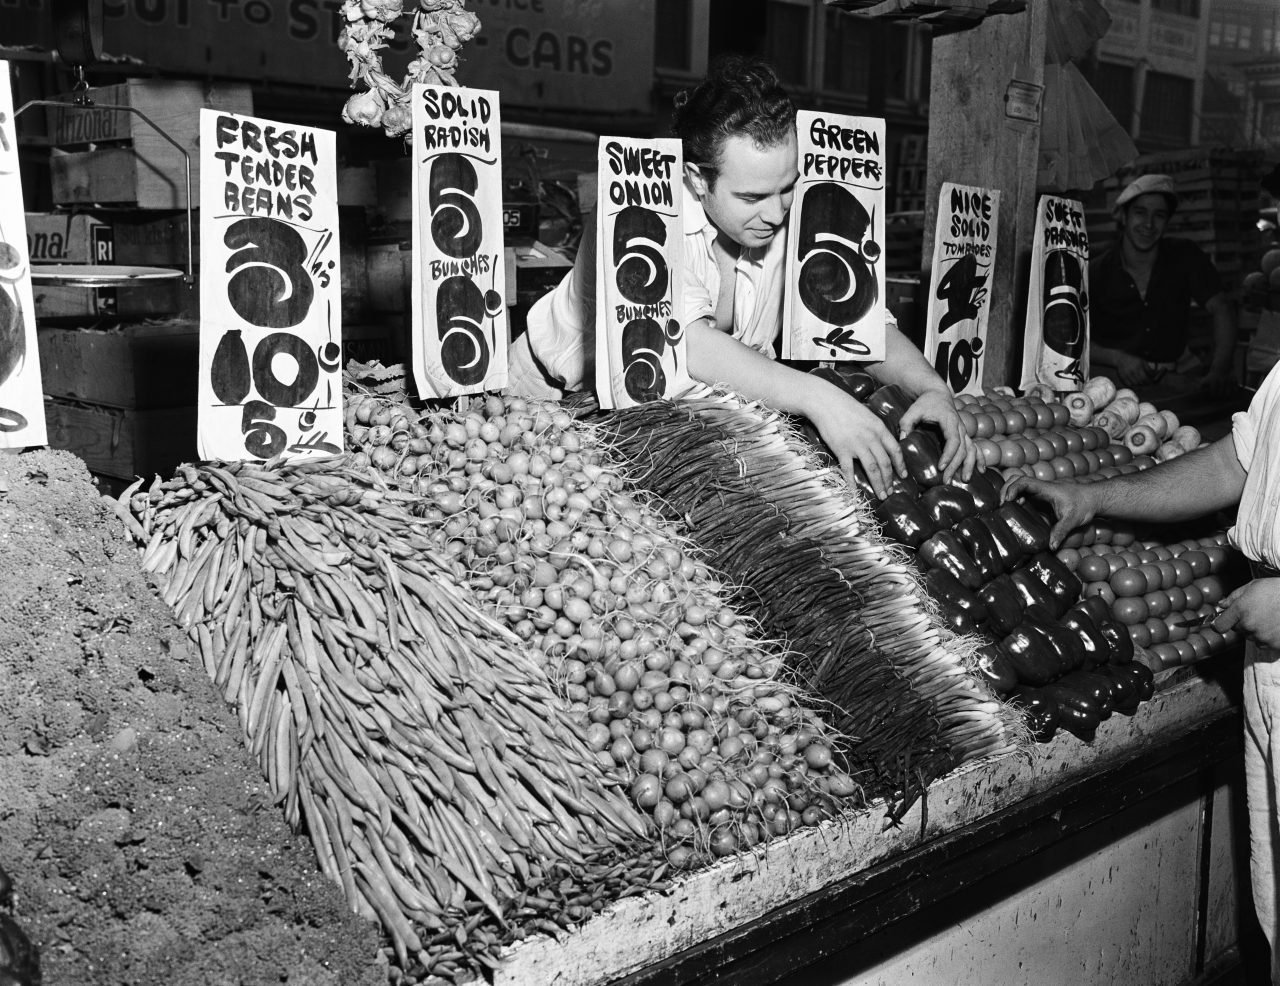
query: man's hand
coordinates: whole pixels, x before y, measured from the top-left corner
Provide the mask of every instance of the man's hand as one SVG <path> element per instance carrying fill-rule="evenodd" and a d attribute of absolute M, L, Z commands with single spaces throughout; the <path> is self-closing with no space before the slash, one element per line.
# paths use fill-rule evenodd
<path fill-rule="evenodd" d="M 1234 591 L 1222 601 L 1221 612 L 1212 620 L 1212 626 L 1220 632 L 1236 628 L 1260 644 L 1272 648 L 1280 647 L 1280 578 L 1267 578 L 1252 581 Z"/>
<path fill-rule="evenodd" d="M 834 456 L 846 478 L 853 484 L 853 464 L 855 460 L 861 463 L 878 497 L 885 498 L 894 475 L 906 476 L 906 467 L 899 444 L 876 415 L 855 399 L 838 388 L 832 387 L 833 395 L 825 394 L 808 417 Z"/>
<path fill-rule="evenodd" d="M 1152 382 L 1152 375 L 1144 360 L 1140 357 L 1125 353 L 1117 353 L 1115 357 L 1115 364 L 1117 373 L 1122 383 L 1130 387 L 1141 386 Z"/>
<path fill-rule="evenodd" d="M 1001 494 L 1001 502 L 1007 502 L 1021 495 L 1029 495 L 1048 502 L 1054 511 L 1056 521 L 1050 532 L 1050 547 L 1056 551 L 1066 537 L 1076 528 L 1092 520 L 1097 512 L 1096 500 L 1090 484 L 1047 482 L 1024 476 L 1015 476 L 1004 484 Z"/>
<path fill-rule="evenodd" d="M 950 393 L 943 390 L 928 390 L 921 394 L 909 407 L 901 420 L 901 438 L 923 421 L 932 422 L 940 428 L 944 438 L 944 445 L 939 460 L 939 467 L 946 482 L 958 473 L 966 481 L 971 479 L 977 456 L 977 450 L 964 429 Z"/>

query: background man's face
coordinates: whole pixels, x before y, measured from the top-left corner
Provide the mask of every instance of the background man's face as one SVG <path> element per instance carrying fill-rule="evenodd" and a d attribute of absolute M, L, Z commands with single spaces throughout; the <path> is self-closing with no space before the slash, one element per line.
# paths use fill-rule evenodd
<path fill-rule="evenodd" d="M 1172 213 L 1168 198 L 1162 193 L 1154 192 L 1141 195 L 1131 201 L 1122 214 L 1123 235 L 1130 245 L 1143 252 L 1153 250 L 1164 233 Z"/>

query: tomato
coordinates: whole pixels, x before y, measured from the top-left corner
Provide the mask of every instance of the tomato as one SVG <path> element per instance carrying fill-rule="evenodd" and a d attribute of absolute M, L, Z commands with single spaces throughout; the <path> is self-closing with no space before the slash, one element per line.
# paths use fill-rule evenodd
<path fill-rule="evenodd" d="M 1022 451 L 1024 464 L 1029 465 L 1033 465 L 1041 460 L 1040 452 L 1035 442 L 1023 435 L 1016 438 L 1015 440 Z"/>
<path fill-rule="evenodd" d="M 974 413 L 965 409 L 957 410 L 957 415 L 966 434 L 971 438 L 975 437 L 977 433 L 977 428 L 976 417 Z"/>
<path fill-rule="evenodd" d="M 1129 448 L 1122 444 L 1111 444 L 1108 449 L 1113 457 L 1113 464 L 1116 466 L 1122 466 L 1132 463 L 1133 455 Z"/>
<path fill-rule="evenodd" d="M 1204 548 L 1203 552 L 1209 559 L 1211 572 L 1217 573 L 1222 569 L 1226 562 L 1227 558 L 1227 549 L 1220 545 L 1212 545 Z"/>
<path fill-rule="evenodd" d="M 1141 544 L 1136 551 L 1140 563 L 1146 564 L 1155 562 L 1158 558 L 1152 549 Z"/>
<path fill-rule="evenodd" d="M 1127 596 L 1118 597 L 1112 605 L 1112 611 L 1117 621 L 1126 625 L 1131 625 L 1145 621 L 1148 617 L 1147 605 L 1143 598 L 1135 593 Z"/>
<path fill-rule="evenodd" d="M 1050 461 L 1041 460 L 1035 463 L 1033 467 L 1033 474 L 1036 479 L 1047 482 L 1051 482 L 1062 477 L 1059 477 Z"/>
<path fill-rule="evenodd" d="M 1075 570 L 1077 574 L 1084 583 L 1106 580 L 1110 578 L 1111 570 L 1107 560 L 1102 556 L 1094 554 L 1084 555 L 1082 551 Z"/>
<path fill-rule="evenodd" d="M 1138 568 L 1120 568 L 1110 577 L 1110 585 L 1117 597 L 1138 597 L 1148 592 L 1148 583 L 1146 577 Z M 1133 622 L 1131 619 L 1123 622 Z"/>
<path fill-rule="evenodd" d="M 1084 598 L 1098 597 L 1102 598 L 1109 606 L 1115 602 L 1117 598 L 1114 591 L 1106 580 L 1086 583 L 1082 594 Z"/>
<path fill-rule="evenodd" d="M 984 411 L 975 411 L 973 415 L 975 423 L 975 428 L 974 437 L 988 439 L 995 433 L 995 425 L 992 416 L 988 413 Z"/>
<path fill-rule="evenodd" d="M 1172 610 L 1170 600 L 1166 592 L 1158 588 L 1148 592 L 1142 597 L 1147 606 L 1149 618 L 1166 618 Z"/>
<path fill-rule="evenodd" d="M 1030 405 L 1036 417 L 1036 427 L 1043 429 L 1051 428 L 1055 423 L 1053 411 L 1048 405 L 1042 402 L 1037 402 Z"/>
<path fill-rule="evenodd" d="M 987 437 L 978 437 L 974 443 L 984 465 L 988 467 L 999 465 L 1002 453 L 1001 446 Z"/>
<path fill-rule="evenodd" d="M 1081 441 L 1081 450 L 1087 452 L 1095 452 L 1099 447 L 1099 439 L 1096 431 L 1090 427 L 1084 427 L 1077 431 Z"/>
<path fill-rule="evenodd" d="M 1175 585 L 1163 591 L 1169 600 L 1172 611 L 1181 611 L 1188 608 L 1186 598 L 1186 590 L 1180 587 Z"/>
<path fill-rule="evenodd" d="M 1128 562 L 1117 552 L 1111 552 L 1106 557 L 1111 576 L 1124 569 L 1130 567 Z"/>
<path fill-rule="evenodd" d="M 1172 567 L 1174 574 L 1174 585 L 1181 587 L 1186 587 L 1191 585 L 1195 578 L 1195 573 L 1193 568 L 1185 558 L 1179 557 L 1171 558 L 1169 563 Z"/>
<path fill-rule="evenodd" d="M 1003 415 L 1005 427 L 1005 433 L 1009 435 L 1019 435 L 1027 427 L 1027 422 L 1021 414 L 1011 408 L 1004 411 Z"/>
<path fill-rule="evenodd" d="M 1134 645 L 1141 647 L 1146 647 L 1150 645 L 1151 641 L 1150 630 L 1145 622 L 1127 626 L 1126 628 Z"/>
<path fill-rule="evenodd" d="M 1078 430 L 1072 429 L 1064 432 L 1064 437 L 1067 453 L 1077 453 L 1083 451 L 1085 447 L 1083 438 Z"/>
<path fill-rule="evenodd" d="M 1152 644 L 1163 643 L 1168 641 L 1169 637 L 1169 628 L 1167 622 L 1163 619 L 1156 619 L 1152 618 L 1145 621 L 1145 626 Z"/>
<path fill-rule="evenodd" d="M 1200 588 L 1194 582 L 1180 589 L 1185 595 L 1185 609 L 1196 610 L 1205 602 Z"/>
<path fill-rule="evenodd" d="M 1160 588 L 1166 590 L 1178 585 L 1178 579 L 1177 572 L 1170 560 L 1160 560 L 1154 563 L 1160 576 Z"/>
<path fill-rule="evenodd" d="M 1060 427 L 1067 425 L 1070 419 L 1070 413 L 1064 404 L 1055 402 L 1055 403 L 1048 405 L 1052 414 L 1054 427 Z"/>
<path fill-rule="evenodd" d="M 1107 470 L 1113 470 L 1115 465 L 1114 456 L 1110 449 L 1104 446 L 1099 446 L 1095 453 L 1098 459 L 1100 471 Z M 1114 472 L 1109 472 L 1107 476 L 1114 475 Z"/>
<path fill-rule="evenodd" d="M 1225 593 L 1220 579 L 1215 575 L 1209 575 L 1196 581 L 1195 585 L 1200 589 L 1202 597 L 1202 605 L 1214 606 L 1224 597 Z"/>
<path fill-rule="evenodd" d="M 1211 563 L 1208 555 L 1204 551 L 1197 549 L 1189 549 L 1179 557 L 1191 568 L 1194 578 L 1200 578 L 1211 574 Z"/>
<path fill-rule="evenodd" d="M 1153 645 L 1151 649 L 1152 654 L 1159 660 L 1163 669 L 1177 666 L 1181 662 L 1176 648 L 1171 644 L 1166 642 Z"/>
<path fill-rule="evenodd" d="M 1209 654 L 1217 653 L 1226 647 L 1226 642 L 1223 634 L 1209 626 L 1206 626 L 1198 631 L 1198 635 L 1205 641 Z"/>
<path fill-rule="evenodd" d="M 1191 664 L 1196 660 L 1196 656 L 1194 648 L 1188 640 L 1184 639 L 1172 643 L 1177 653 L 1180 664 Z"/>
<path fill-rule="evenodd" d="M 1168 641 L 1173 642 L 1183 640 L 1187 637 L 1189 632 L 1188 628 L 1178 625 L 1178 624 L 1194 618 L 1194 614 L 1190 615 L 1174 612 L 1168 615 L 1165 620 L 1167 627 Z"/>
<path fill-rule="evenodd" d="M 1054 445 L 1049 436 L 1042 435 L 1035 438 L 1033 442 L 1037 450 L 1041 460 L 1051 460 L 1058 454 L 1055 450 Z"/>
<path fill-rule="evenodd" d="M 1208 642 L 1202 633 L 1197 631 L 1189 635 L 1186 642 L 1190 644 L 1193 651 L 1195 660 L 1201 660 L 1209 656 L 1210 651 Z"/>

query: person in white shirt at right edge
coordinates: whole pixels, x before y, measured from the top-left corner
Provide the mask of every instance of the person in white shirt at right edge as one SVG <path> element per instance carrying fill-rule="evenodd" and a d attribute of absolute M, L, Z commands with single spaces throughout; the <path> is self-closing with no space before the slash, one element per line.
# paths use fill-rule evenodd
<path fill-rule="evenodd" d="M 1233 415 L 1231 435 L 1149 469 L 1091 484 L 1047 482 L 1020 475 L 1007 481 L 1001 495 L 1006 501 L 1025 494 L 1049 502 L 1056 516 L 1050 545 L 1055 551 L 1070 531 L 1097 516 L 1147 522 L 1182 522 L 1238 505 L 1235 524 L 1229 531 L 1230 540 L 1249 559 L 1254 579 L 1225 597 L 1211 625 L 1220 632 L 1235 628 L 1246 637 L 1243 692 L 1245 773 L 1249 823 L 1252 896 L 1257 916 L 1271 947 L 1271 982 L 1280 986 L 1280 905 L 1277 875 L 1280 871 L 1280 609 L 1280 363 L 1267 376 L 1247 410 Z"/>
<path fill-rule="evenodd" d="M 897 439 L 924 421 L 938 425 L 945 441 L 939 464 L 945 477 L 972 477 L 977 451 L 961 424 L 948 386 L 892 321 L 886 325 L 886 358 L 865 368 L 881 383 L 897 383 L 913 401 L 902 419 L 900 436 L 893 436 L 871 411 L 832 382 L 774 361 L 771 352 L 781 334 L 788 216 L 799 169 L 794 106 L 771 68 L 758 60 L 732 56 L 718 60 L 703 83 L 677 96 L 672 130 L 682 141 L 684 160 L 683 293 L 677 315 L 685 327 L 690 376 L 707 383 L 724 383 L 744 396 L 809 419 L 832 451 L 846 477 L 852 479 L 852 461 L 860 461 L 877 493 L 883 498 L 893 475 L 907 474 Z M 586 386 L 585 327 L 594 324 L 595 223 L 589 219 L 573 272 L 529 311 L 527 332 L 510 347 L 510 390 L 523 396 L 555 399 Z"/>

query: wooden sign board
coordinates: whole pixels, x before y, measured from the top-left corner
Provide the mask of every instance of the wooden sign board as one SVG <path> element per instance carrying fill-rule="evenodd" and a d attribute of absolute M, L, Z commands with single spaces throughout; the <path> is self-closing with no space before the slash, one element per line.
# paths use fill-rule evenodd
<path fill-rule="evenodd" d="M 27 241 L 9 63 L 0 60 L 0 448 L 18 448 L 47 444 L 47 438 L 31 281 L 30 258 Z"/>
<path fill-rule="evenodd" d="M 1045 195 L 1039 199 L 1032 251 L 1024 341 L 1021 389 L 1025 391 L 1035 384 L 1044 384 L 1061 393 L 1078 391 L 1089 377 L 1089 353 L 1088 274 L 1089 244 L 1083 204 L 1079 201 Z"/>
<path fill-rule="evenodd" d="M 234 460 L 335 454 L 343 451 L 341 316 L 336 150 L 333 132 L 207 109 L 201 110 L 201 260 L 198 448 L 202 458 Z"/>
<path fill-rule="evenodd" d="M 682 188 L 682 151 L 679 139 L 642 139 L 607 137 L 600 140 L 598 154 L 595 357 L 596 393 L 602 408 L 623 408 L 682 393 L 690 387 L 684 331 L 676 306 L 681 294 Z"/>
<path fill-rule="evenodd" d="M 930 280 L 931 287 L 927 309 L 924 354 L 954 393 L 982 393 L 981 365 L 987 338 L 991 276 L 995 264 L 1000 191 L 944 182 L 940 192 Z"/>
<path fill-rule="evenodd" d="M 884 120 L 802 110 L 797 115 L 799 176 L 791 208 L 784 309 L 783 358 L 799 360 L 876 361 L 884 359 L 886 322 L 884 244 L 885 185 Z"/>
<path fill-rule="evenodd" d="M 505 302 L 506 278 L 503 250 L 502 181 L 499 93 L 493 90 L 417 85 L 412 93 L 413 199 L 412 332 L 415 382 L 422 397 L 448 397 L 500 390 L 507 385 L 509 329 Z"/>

